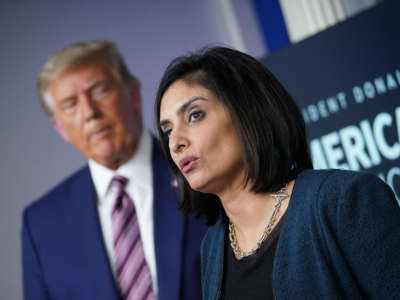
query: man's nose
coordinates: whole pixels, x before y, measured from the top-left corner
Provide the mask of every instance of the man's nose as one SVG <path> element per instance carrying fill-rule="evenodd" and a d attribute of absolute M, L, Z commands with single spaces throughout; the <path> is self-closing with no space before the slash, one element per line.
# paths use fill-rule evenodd
<path fill-rule="evenodd" d="M 93 101 L 87 93 L 82 93 L 80 96 L 80 103 L 82 116 L 84 120 L 89 120 L 95 117 L 98 113 L 98 109 L 96 104 L 94 100 Z"/>

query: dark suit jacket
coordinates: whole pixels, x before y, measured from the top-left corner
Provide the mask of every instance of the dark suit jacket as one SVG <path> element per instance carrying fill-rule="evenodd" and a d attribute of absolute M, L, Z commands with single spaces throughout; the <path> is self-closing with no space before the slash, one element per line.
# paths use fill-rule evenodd
<path fill-rule="evenodd" d="M 26 208 L 23 217 L 22 241 L 24 292 L 25 299 L 82 299 L 107 300 L 120 299 L 112 274 L 109 260 L 106 252 L 96 207 L 96 194 L 88 166 L 85 166 L 37 201 Z M 156 263 L 158 282 L 158 300 L 193 299 L 201 299 L 199 259 L 200 243 L 205 230 L 204 221 L 185 217 L 177 211 L 177 192 L 171 185 L 172 179 L 166 162 L 161 154 L 157 143 L 154 139 L 152 156 L 154 197 L 154 231 Z"/>
<path fill-rule="evenodd" d="M 306 170 L 298 175 L 285 216 L 274 258 L 273 275 L 273 288 L 276 299 L 320 299 L 327 300 L 350 299 L 400 299 L 400 208 L 390 187 L 373 174 L 339 170 Z M 202 245 L 202 266 L 203 300 L 214 300 L 220 291 L 222 281 L 225 225 L 221 218 L 207 232 Z"/>

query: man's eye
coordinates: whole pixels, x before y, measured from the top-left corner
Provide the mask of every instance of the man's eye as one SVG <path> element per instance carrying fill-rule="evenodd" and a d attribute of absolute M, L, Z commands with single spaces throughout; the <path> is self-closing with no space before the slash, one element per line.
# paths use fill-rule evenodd
<path fill-rule="evenodd" d="M 92 99 L 96 100 L 100 99 L 109 91 L 109 87 L 105 85 L 103 86 L 99 86 L 92 90 L 91 94 L 92 98 Z"/>
<path fill-rule="evenodd" d="M 204 114 L 204 112 L 200 111 L 194 111 L 189 114 L 189 122 L 195 122 L 203 118 Z"/>
<path fill-rule="evenodd" d="M 76 102 L 74 101 L 69 101 L 65 103 L 64 103 L 62 107 L 63 110 L 67 112 L 73 110 L 76 106 Z"/>

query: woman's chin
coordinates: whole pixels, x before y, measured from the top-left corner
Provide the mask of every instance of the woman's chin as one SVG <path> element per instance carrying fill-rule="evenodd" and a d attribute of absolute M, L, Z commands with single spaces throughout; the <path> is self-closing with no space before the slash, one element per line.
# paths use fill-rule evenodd
<path fill-rule="evenodd" d="M 196 180 L 192 180 L 194 181 L 189 181 L 189 183 L 192 189 L 198 192 L 205 193 L 210 194 L 208 193 L 213 193 L 212 190 L 211 186 L 210 186 L 209 182 L 202 181 Z"/>

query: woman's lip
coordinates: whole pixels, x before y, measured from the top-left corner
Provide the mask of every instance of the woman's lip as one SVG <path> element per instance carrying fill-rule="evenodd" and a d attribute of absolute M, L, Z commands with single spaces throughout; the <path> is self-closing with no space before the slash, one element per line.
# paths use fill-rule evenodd
<path fill-rule="evenodd" d="M 194 166 L 198 158 L 197 158 L 193 156 L 188 156 L 186 157 L 185 157 L 179 161 L 179 166 L 181 170 L 185 173 L 189 172 Z"/>
<path fill-rule="evenodd" d="M 197 159 L 193 160 L 192 160 L 184 166 L 182 167 L 182 171 L 185 173 L 187 173 L 191 171 L 195 166 L 197 163 Z"/>

